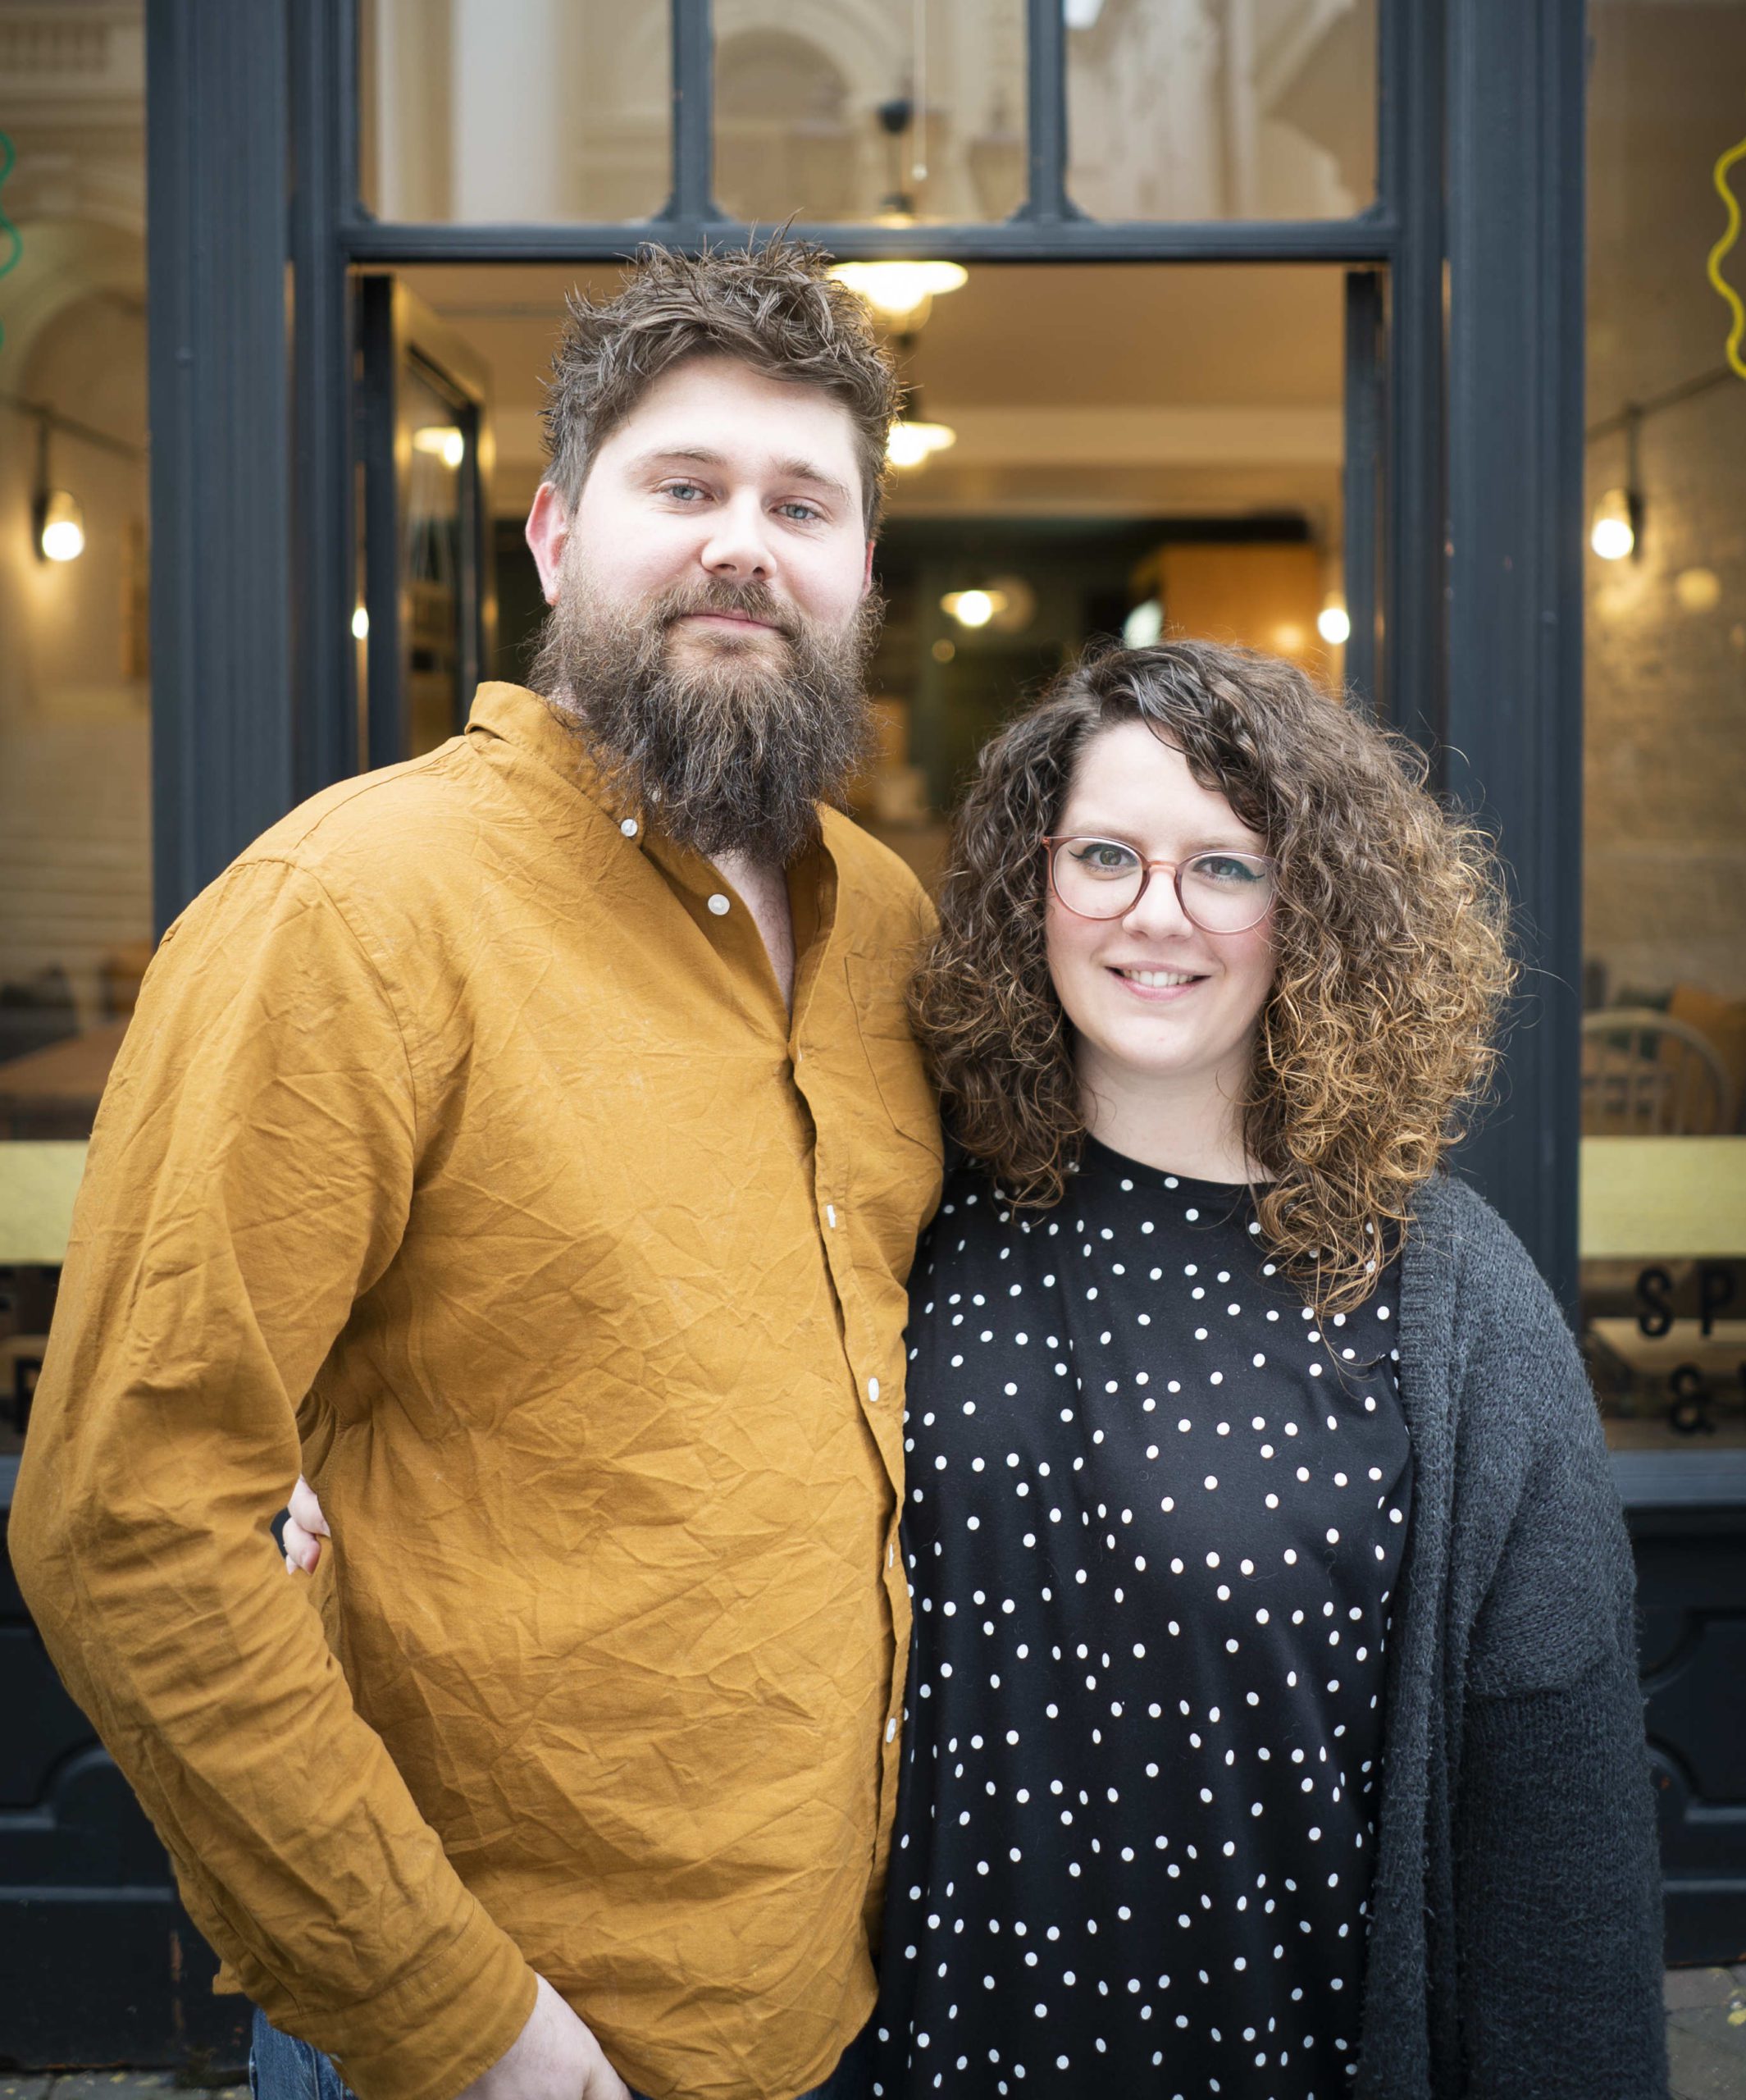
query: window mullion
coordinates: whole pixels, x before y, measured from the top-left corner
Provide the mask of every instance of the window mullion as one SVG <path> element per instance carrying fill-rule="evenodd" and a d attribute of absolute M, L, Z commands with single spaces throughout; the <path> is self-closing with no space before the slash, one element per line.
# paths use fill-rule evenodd
<path fill-rule="evenodd" d="M 659 220 L 683 226 L 722 221 L 725 216 L 713 202 L 713 36 L 712 0 L 672 0 L 671 29 L 672 61 L 671 196 Z"/>
<path fill-rule="evenodd" d="M 1027 0 L 1028 195 L 1014 218 L 1024 221 L 1057 221 L 1084 217 L 1068 197 L 1066 185 L 1068 140 L 1065 11 L 1061 0 Z"/>

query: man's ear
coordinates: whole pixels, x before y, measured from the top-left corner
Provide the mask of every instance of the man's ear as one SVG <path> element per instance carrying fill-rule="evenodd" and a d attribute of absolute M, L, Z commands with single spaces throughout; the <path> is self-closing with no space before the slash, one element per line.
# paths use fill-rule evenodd
<path fill-rule="evenodd" d="M 545 600 L 549 606 L 558 600 L 562 559 L 572 522 L 559 494 L 549 481 L 540 482 L 525 526 L 525 536 L 536 564 Z"/>
<path fill-rule="evenodd" d="M 861 596 L 864 600 L 873 588 L 873 575 L 876 543 L 871 536 L 867 540 Z"/>

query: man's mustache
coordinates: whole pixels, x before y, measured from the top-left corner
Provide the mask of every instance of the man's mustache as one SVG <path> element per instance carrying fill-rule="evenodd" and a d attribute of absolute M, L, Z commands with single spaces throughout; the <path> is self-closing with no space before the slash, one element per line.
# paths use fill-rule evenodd
<path fill-rule="evenodd" d="M 792 611 L 784 607 L 768 587 L 755 582 L 736 585 L 718 580 L 706 580 L 701 583 L 676 586 L 661 594 L 650 609 L 652 623 L 664 629 L 685 617 L 709 613 L 735 614 L 768 625 L 791 642 L 799 632 Z"/>

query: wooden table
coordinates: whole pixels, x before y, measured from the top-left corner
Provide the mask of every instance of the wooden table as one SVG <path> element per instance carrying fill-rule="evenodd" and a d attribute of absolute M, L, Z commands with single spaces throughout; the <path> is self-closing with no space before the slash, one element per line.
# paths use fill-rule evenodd
<path fill-rule="evenodd" d="M 125 1017 L 103 1023 L 81 1034 L 0 1064 L 0 1139 L 71 1139 L 88 1136 L 95 1111 L 129 1023 Z"/>

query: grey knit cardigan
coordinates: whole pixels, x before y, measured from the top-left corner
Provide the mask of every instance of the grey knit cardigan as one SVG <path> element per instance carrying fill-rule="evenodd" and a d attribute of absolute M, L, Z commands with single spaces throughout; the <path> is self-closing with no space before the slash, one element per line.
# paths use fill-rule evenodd
<path fill-rule="evenodd" d="M 1518 1240 L 1470 1188 L 1442 1176 L 1423 1189 L 1402 1256 L 1399 1311 L 1402 1396 L 1414 1454 L 1414 1491 L 1405 1562 L 1392 1607 L 1383 1780 L 1356 2095 L 1367 2100 L 1654 2100 L 1668 2091 L 1662 1997 L 1661 1897 L 1653 1810 L 1636 1665 L 1633 1564 L 1593 1399 L 1566 1321 Z"/>

